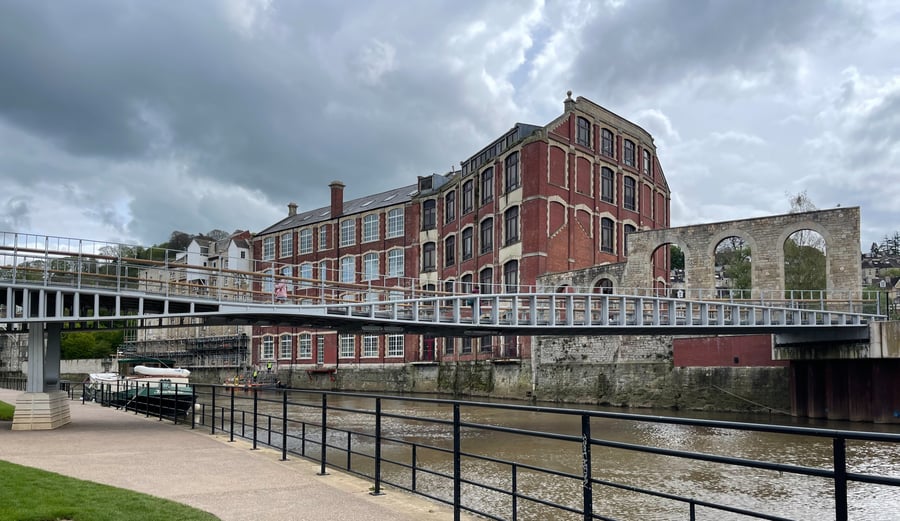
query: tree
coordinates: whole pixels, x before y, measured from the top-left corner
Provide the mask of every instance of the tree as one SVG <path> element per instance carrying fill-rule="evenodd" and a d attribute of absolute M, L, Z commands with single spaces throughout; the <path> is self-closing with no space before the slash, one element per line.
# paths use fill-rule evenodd
<path fill-rule="evenodd" d="M 821 235 L 813 230 L 805 229 L 794 233 L 785 241 L 784 248 L 785 270 L 785 290 L 824 290 L 826 286 L 825 275 L 825 240 Z M 797 213 L 817 210 L 817 207 L 812 203 L 805 190 L 790 197 L 790 213 Z"/>
<path fill-rule="evenodd" d="M 784 244 L 785 267 L 785 290 L 824 290 L 826 286 L 825 275 L 825 254 L 819 249 L 813 246 L 800 245 L 790 238 Z"/>
<path fill-rule="evenodd" d="M 206 234 L 211 240 L 216 241 L 222 240 L 228 237 L 229 235 L 228 233 L 220 229 L 213 229 Z"/>
<path fill-rule="evenodd" d="M 751 289 L 751 253 L 750 248 L 746 246 L 745 242 L 741 237 L 733 236 L 725 239 L 717 245 L 715 256 L 716 266 L 723 266 L 723 274 L 726 279 L 730 280 L 730 287 L 736 289 Z"/>
<path fill-rule="evenodd" d="M 116 353 L 119 345 L 123 342 L 124 336 L 123 331 L 86 331 L 82 332 L 66 332 L 61 335 L 61 359 L 81 359 L 106 358 Z"/>
<path fill-rule="evenodd" d="M 685 261 L 683 251 L 676 245 L 672 244 L 670 247 L 670 268 L 674 270 L 675 269 L 679 269 L 683 270 Z"/>
<path fill-rule="evenodd" d="M 169 249 L 181 251 L 186 250 L 188 246 L 194 238 L 191 235 L 184 232 L 178 231 L 173 231 L 171 235 L 167 246 Z"/>

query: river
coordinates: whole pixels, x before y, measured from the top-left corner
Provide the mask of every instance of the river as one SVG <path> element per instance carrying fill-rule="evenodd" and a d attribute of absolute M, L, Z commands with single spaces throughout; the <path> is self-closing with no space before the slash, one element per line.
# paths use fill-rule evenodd
<path fill-rule="evenodd" d="M 821 521 L 835 517 L 832 480 L 637 452 L 623 449 L 593 446 L 591 461 L 594 478 L 799 520 Z M 591 438 L 655 447 L 830 469 L 832 464 L 831 439 L 650 422 L 597 418 L 591 420 Z M 462 429 L 462 451 L 579 475 L 583 458 L 580 443 L 482 430 Z M 594 512 L 615 520 L 689 520 L 687 504 L 594 484 L 593 498 Z M 461 421 L 578 436 L 581 431 L 580 416 L 464 406 Z M 900 433 L 900 426 L 796 419 L 780 416 L 745 414 L 679 413 L 669 410 L 636 409 L 631 411 L 577 405 L 577 409 L 710 419 L 754 423 L 773 423 L 824 428 Z M 850 519 L 885 521 L 900 519 L 900 488 L 850 483 L 848 490 Z M 517 491 L 536 498 L 581 508 L 582 481 L 519 469 L 517 476 Z M 848 442 L 847 457 L 848 471 L 880 474 L 900 478 L 900 443 Z M 383 436 L 449 449 L 453 447 L 451 426 L 410 419 L 385 418 Z M 452 499 L 452 481 L 421 470 L 425 469 L 452 475 L 451 453 L 419 448 L 417 455 L 417 489 L 438 497 Z M 462 477 L 508 490 L 511 486 L 511 466 L 463 458 Z M 462 490 L 464 503 L 505 519 L 512 519 L 510 496 L 465 484 Z M 337 429 L 372 432 L 373 416 L 329 409 L 329 444 L 346 446 L 346 436 Z M 383 412 L 421 418 L 452 419 L 452 407 L 447 404 L 383 400 Z M 581 519 L 580 515 L 548 509 L 534 501 L 518 500 L 518 520 Z M 372 399 L 329 395 L 328 407 L 373 410 Z M 385 481 L 411 486 L 410 469 L 388 464 L 381 467 Z M 382 452 L 384 458 L 410 463 L 412 451 L 406 446 L 385 442 Z M 281 416 L 280 393 L 261 393 L 260 413 Z M 290 405 L 289 417 L 317 424 L 321 413 L 313 408 Z M 751 519 L 698 506 L 695 519 Z M 369 454 L 374 450 L 371 438 L 353 437 L 353 450 Z M 371 459 L 353 456 L 353 470 L 372 475 Z M 327 457 L 342 466 L 346 464 L 346 455 L 334 449 Z M 307 444 L 307 451 L 318 458 L 319 447 Z M 309 429 L 306 436 L 318 441 L 318 429 Z M 306 402 L 297 395 L 290 396 L 291 403 Z M 300 450 L 297 442 L 289 442 L 290 450 Z M 238 406 L 247 410 L 249 402 Z"/>

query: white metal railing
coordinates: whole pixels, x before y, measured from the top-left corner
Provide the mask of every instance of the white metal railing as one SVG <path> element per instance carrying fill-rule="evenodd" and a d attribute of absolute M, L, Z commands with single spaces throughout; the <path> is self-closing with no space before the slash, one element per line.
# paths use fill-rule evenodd
<path fill-rule="evenodd" d="M 434 283 L 435 289 L 421 289 L 419 279 L 382 276 L 359 284 L 292 276 L 277 276 L 289 285 L 289 302 L 307 307 L 327 306 L 328 312 L 357 316 L 352 310 L 364 309 L 373 318 L 381 314 L 419 316 L 419 310 L 430 309 L 435 321 L 449 316 L 454 321 L 470 320 L 476 324 L 500 325 L 501 318 L 513 324 L 590 324 L 611 325 L 613 315 L 620 324 L 676 325 L 680 319 L 684 325 L 718 323 L 755 325 L 784 316 L 803 324 L 825 322 L 862 320 L 884 315 L 878 294 L 864 292 L 725 290 L 720 289 L 616 288 L 616 295 L 596 293 L 596 289 L 565 287 L 563 293 L 536 286 L 509 286 L 493 284 Z M 187 299 L 198 302 L 276 304 L 272 283 L 284 266 L 269 262 L 251 264 L 256 270 L 238 270 L 176 263 L 174 259 L 185 258 L 185 252 L 49 236 L 0 232 L 0 286 L 44 287 L 59 290 L 99 290 L 121 295 L 151 295 Z M 10 291 L 0 302 L 0 316 L 10 322 L 24 314 L 24 303 L 13 299 Z M 549 310 L 561 305 L 572 307 L 563 320 Z M 471 301 L 479 308 L 477 313 L 465 312 Z M 787 309 L 803 311 L 800 315 L 788 314 Z M 742 318 L 730 323 L 735 312 Z"/>

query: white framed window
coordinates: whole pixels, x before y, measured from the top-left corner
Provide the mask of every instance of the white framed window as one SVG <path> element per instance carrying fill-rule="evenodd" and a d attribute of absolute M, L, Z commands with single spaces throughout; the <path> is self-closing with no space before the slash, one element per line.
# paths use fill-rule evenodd
<path fill-rule="evenodd" d="M 299 236 L 299 244 L 300 254 L 307 254 L 313 252 L 312 241 L 312 231 L 309 229 L 305 229 L 300 231 Z"/>
<path fill-rule="evenodd" d="M 292 354 L 292 340 L 290 334 L 283 334 L 280 338 L 279 348 L 279 352 L 278 359 L 290 359 Z"/>
<path fill-rule="evenodd" d="M 341 222 L 340 229 L 340 245 L 341 247 L 354 245 L 356 240 L 355 236 L 356 228 L 354 219 L 348 219 Z"/>
<path fill-rule="evenodd" d="M 388 250 L 388 277 L 400 277 L 404 276 L 404 261 L 403 250 L 399 248 Z"/>
<path fill-rule="evenodd" d="M 312 263 L 304 263 L 300 265 L 299 276 L 302 279 L 307 279 L 305 280 L 301 280 L 300 285 L 307 287 L 312 285 L 311 280 L 313 276 L 312 269 Z"/>
<path fill-rule="evenodd" d="M 301 333 L 298 338 L 298 348 L 297 359 L 307 359 L 312 357 L 312 339 L 310 333 Z"/>
<path fill-rule="evenodd" d="M 273 260 L 275 257 L 275 237 L 266 237 L 263 239 L 262 250 L 262 260 Z"/>
<path fill-rule="evenodd" d="M 372 214 L 364 217 L 363 222 L 363 235 L 362 242 L 371 242 L 379 239 L 378 218 L 378 214 Z"/>
<path fill-rule="evenodd" d="M 286 291 L 289 293 L 293 292 L 294 289 L 293 284 L 293 271 L 292 266 L 288 265 L 281 268 L 280 273 L 286 285 Z"/>
<path fill-rule="evenodd" d="M 327 261 L 319 261 L 318 267 L 319 273 L 319 280 L 325 282 L 329 280 L 328 275 L 328 266 Z"/>
<path fill-rule="evenodd" d="M 362 356 L 368 358 L 373 358 L 378 356 L 378 337 L 375 335 L 363 335 L 363 349 Z"/>
<path fill-rule="evenodd" d="M 269 360 L 274 359 L 274 337 L 270 335 L 265 335 L 262 339 L 260 355 L 260 359 L 265 360 Z"/>
<path fill-rule="evenodd" d="M 293 251 L 293 235 L 290 231 L 281 235 L 280 240 L 280 257 L 287 257 L 292 255 Z"/>
<path fill-rule="evenodd" d="M 355 355 L 355 336 L 351 334 L 341 334 L 339 338 L 340 349 L 339 350 L 339 356 L 342 358 L 353 358 Z"/>
<path fill-rule="evenodd" d="M 318 247 L 319 251 L 326 250 L 328 249 L 328 225 L 321 225 L 318 229 Z"/>
<path fill-rule="evenodd" d="M 340 281 L 346 283 L 351 283 L 355 282 L 355 258 L 352 256 L 342 257 L 340 261 Z"/>
<path fill-rule="evenodd" d="M 267 294 L 272 294 L 274 291 L 274 270 L 270 268 L 264 271 L 262 283 L 262 291 Z"/>
<path fill-rule="evenodd" d="M 373 252 L 365 254 L 363 260 L 363 280 L 369 281 L 370 280 L 375 280 L 379 278 L 379 261 L 378 254 Z"/>
<path fill-rule="evenodd" d="M 387 336 L 388 344 L 387 353 L 386 357 L 403 357 L 404 353 L 404 334 L 392 334 Z"/>
<path fill-rule="evenodd" d="M 404 216 L 402 208 L 396 208 L 388 211 L 386 238 L 394 238 L 403 236 L 404 232 Z"/>

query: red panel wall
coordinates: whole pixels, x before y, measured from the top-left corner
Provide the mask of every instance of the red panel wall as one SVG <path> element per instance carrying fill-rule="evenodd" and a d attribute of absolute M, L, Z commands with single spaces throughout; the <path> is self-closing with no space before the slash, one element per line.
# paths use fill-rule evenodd
<path fill-rule="evenodd" d="M 772 335 L 748 335 L 746 336 L 730 336 L 687 338 L 673 338 L 673 344 L 674 366 L 679 367 L 712 367 L 731 366 L 735 367 L 760 366 L 788 366 L 790 361 L 773 361 L 771 357 L 772 349 Z"/>

